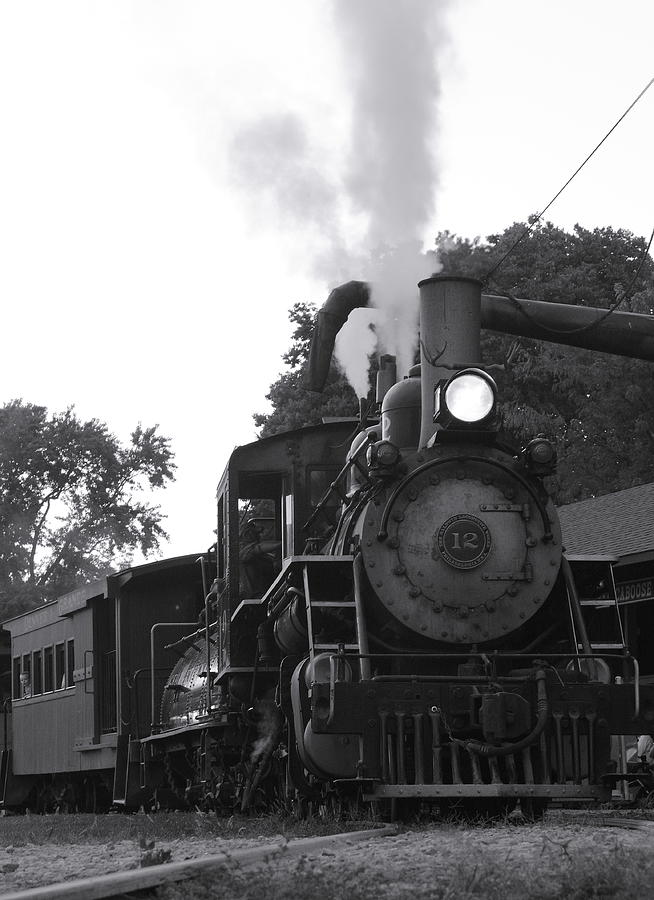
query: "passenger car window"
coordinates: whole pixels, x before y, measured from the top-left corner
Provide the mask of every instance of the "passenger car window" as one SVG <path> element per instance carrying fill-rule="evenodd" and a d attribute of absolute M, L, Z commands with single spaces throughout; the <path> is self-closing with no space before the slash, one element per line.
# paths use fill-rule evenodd
<path fill-rule="evenodd" d="M 22 658 L 22 669 L 20 677 L 21 693 L 21 698 L 28 698 L 32 696 L 31 667 L 31 654 L 25 654 Z"/>
<path fill-rule="evenodd" d="M 20 681 L 21 669 L 21 658 L 16 656 L 13 660 L 12 671 L 13 675 L 12 680 L 12 695 L 13 699 L 21 699 L 21 685 Z"/>
<path fill-rule="evenodd" d="M 74 640 L 70 639 L 67 643 L 67 687 L 74 687 Z"/>
<path fill-rule="evenodd" d="M 43 663 L 42 650 L 33 651 L 32 657 L 33 679 L 33 694 L 41 694 L 43 691 Z"/>
<path fill-rule="evenodd" d="M 44 683 L 44 693 L 52 692 L 54 688 L 54 670 L 53 647 L 50 646 L 43 649 Z"/>
<path fill-rule="evenodd" d="M 55 646 L 55 690 L 60 690 L 66 688 L 66 670 L 65 643 L 60 643 Z"/>

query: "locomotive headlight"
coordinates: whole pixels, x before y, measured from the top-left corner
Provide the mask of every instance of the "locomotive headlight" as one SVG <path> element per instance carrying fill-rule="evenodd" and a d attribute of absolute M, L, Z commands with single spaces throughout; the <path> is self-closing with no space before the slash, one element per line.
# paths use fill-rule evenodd
<path fill-rule="evenodd" d="M 495 411 L 497 388 L 492 378 L 481 369 L 463 369 L 454 375 L 446 382 L 442 382 L 436 387 L 434 420 L 445 426 L 452 424 L 468 426 L 480 425 L 490 418 Z"/>

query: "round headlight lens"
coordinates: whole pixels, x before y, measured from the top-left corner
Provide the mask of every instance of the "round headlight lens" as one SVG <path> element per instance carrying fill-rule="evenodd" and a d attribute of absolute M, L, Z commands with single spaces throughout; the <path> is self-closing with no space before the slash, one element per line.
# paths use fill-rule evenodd
<path fill-rule="evenodd" d="M 492 412 L 495 402 L 495 390 L 491 379 L 480 373 L 472 372 L 465 372 L 453 378 L 445 388 L 445 401 L 448 409 L 452 416 L 463 422 L 472 423 L 483 420 Z"/>

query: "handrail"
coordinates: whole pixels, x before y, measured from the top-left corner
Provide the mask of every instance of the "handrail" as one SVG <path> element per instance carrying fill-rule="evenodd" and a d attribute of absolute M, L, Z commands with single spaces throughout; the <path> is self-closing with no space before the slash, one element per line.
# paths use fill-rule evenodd
<path fill-rule="evenodd" d="M 399 495 L 411 481 L 433 467 L 454 463 L 471 462 L 483 463 L 501 469 L 521 484 L 524 488 L 534 499 L 542 520 L 544 529 L 543 541 L 550 543 L 553 539 L 551 522 L 545 505 L 535 489 L 535 485 L 530 483 L 527 479 L 502 461 L 489 457 L 467 453 L 462 456 L 448 456 L 432 459 L 408 473 L 403 480 L 396 485 L 389 497 L 382 513 L 377 539 L 380 543 L 388 538 L 388 522 L 392 508 Z"/>
<path fill-rule="evenodd" d="M 370 477 L 368 473 L 359 462 L 358 458 L 371 442 L 371 438 L 368 433 L 365 439 L 357 449 L 353 456 L 348 456 L 344 465 L 326 491 L 318 502 L 313 512 L 301 529 L 306 532 L 312 525 L 318 516 L 324 509 L 333 493 L 336 492 L 341 496 L 341 501 L 345 500 L 340 491 L 340 483 L 353 465 L 356 465 L 363 476 L 370 482 Z"/>
<path fill-rule="evenodd" d="M 157 673 L 169 673 L 169 667 L 158 667 L 153 670 L 151 667 L 143 667 L 134 671 L 133 675 L 127 681 L 128 688 L 134 692 L 134 708 L 135 730 L 135 739 L 140 740 L 141 738 L 139 724 L 140 719 L 139 714 L 138 690 L 139 680 L 139 676 L 151 673 L 152 677 Z M 131 707 L 130 709 L 130 720 L 131 718 Z"/>

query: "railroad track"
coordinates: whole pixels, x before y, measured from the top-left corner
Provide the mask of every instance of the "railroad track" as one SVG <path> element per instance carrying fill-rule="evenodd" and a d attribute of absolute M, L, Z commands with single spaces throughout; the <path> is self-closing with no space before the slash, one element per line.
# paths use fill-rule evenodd
<path fill-rule="evenodd" d="M 617 827 L 632 830 L 654 831 L 654 820 L 632 818 L 607 816 L 598 820 L 597 825 L 612 827 Z"/>
<path fill-rule="evenodd" d="M 82 900 L 97 900 L 154 888 L 166 884 L 194 878 L 209 872 L 218 872 L 222 869 L 249 866 L 275 859 L 292 858 L 332 847 L 398 834 L 396 826 L 385 826 L 379 828 L 341 833 L 334 835 L 265 844 L 260 847 L 249 848 L 176 863 L 168 863 L 111 874 L 34 888 L 2 895 L 2 900 Z"/>

